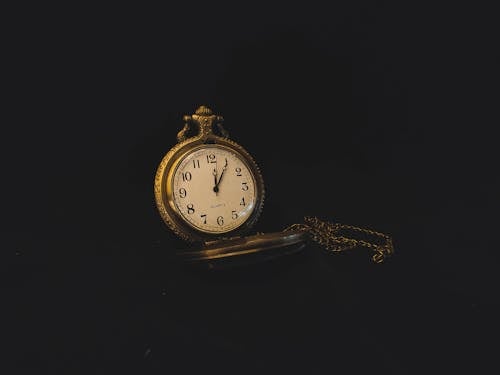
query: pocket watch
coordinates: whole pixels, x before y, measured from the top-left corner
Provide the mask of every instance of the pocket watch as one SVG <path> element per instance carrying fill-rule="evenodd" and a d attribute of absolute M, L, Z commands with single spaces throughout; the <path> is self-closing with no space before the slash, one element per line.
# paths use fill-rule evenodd
<path fill-rule="evenodd" d="M 309 238 L 320 244 L 326 249 L 335 252 L 358 246 L 373 247 L 380 261 L 393 250 L 390 238 L 380 233 L 321 221 L 316 218 L 306 218 L 304 224 L 295 224 L 280 232 L 248 235 L 258 219 L 264 206 L 265 189 L 262 175 L 254 159 L 241 145 L 230 139 L 223 125 L 223 117 L 215 114 L 207 106 L 200 106 L 194 114 L 183 116 L 184 126 L 177 134 L 177 143 L 163 158 L 157 170 L 154 183 L 154 191 L 157 208 L 165 224 L 179 237 L 192 244 L 190 249 L 179 252 L 180 257 L 191 262 L 205 263 L 211 268 L 260 261 L 301 250 Z M 346 229 L 364 232 L 385 239 L 384 245 L 346 237 L 340 232 Z"/>
<path fill-rule="evenodd" d="M 247 232 L 256 222 L 262 210 L 265 192 L 263 178 L 257 165 L 251 156 L 242 146 L 231 140 L 222 125 L 222 117 L 214 115 L 209 108 L 201 105 L 192 116 L 184 116 L 185 126 L 178 134 L 177 139 L 179 143 L 166 154 L 158 168 L 155 181 L 155 194 L 157 206 L 164 221 L 179 237 L 191 242 L 202 241 L 206 242 L 229 237 L 235 237 Z M 199 131 L 195 136 L 187 137 L 191 130 Z M 215 128 L 220 134 L 216 135 Z"/>

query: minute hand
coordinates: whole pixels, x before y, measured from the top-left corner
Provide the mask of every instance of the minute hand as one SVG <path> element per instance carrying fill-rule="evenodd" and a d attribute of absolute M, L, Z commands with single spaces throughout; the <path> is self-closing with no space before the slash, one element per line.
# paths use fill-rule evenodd
<path fill-rule="evenodd" d="M 221 181 L 225 171 L 227 168 L 228 164 L 227 157 L 225 160 L 225 164 L 221 172 L 221 174 L 216 184 L 216 187 L 218 191 L 218 187 Z"/>

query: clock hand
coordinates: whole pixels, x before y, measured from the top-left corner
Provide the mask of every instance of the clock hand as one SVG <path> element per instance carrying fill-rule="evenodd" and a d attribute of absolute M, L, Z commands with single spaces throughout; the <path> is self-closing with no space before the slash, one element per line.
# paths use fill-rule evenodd
<path fill-rule="evenodd" d="M 215 188 L 213 189 L 215 190 L 216 187 L 218 192 L 218 186 L 220 183 L 224 174 L 224 173 L 227 168 L 228 164 L 227 157 L 225 160 L 225 164 L 223 168 L 220 176 L 217 183 L 216 184 Z"/>
<path fill-rule="evenodd" d="M 213 190 L 217 195 L 218 191 L 217 174 L 217 170 L 218 169 L 214 168 L 213 173 L 212 173 L 214 177 L 214 185 Z"/>

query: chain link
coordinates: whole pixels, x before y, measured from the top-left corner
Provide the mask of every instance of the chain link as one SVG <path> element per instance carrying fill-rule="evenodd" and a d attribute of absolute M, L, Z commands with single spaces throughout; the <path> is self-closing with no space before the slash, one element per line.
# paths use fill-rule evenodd
<path fill-rule="evenodd" d="M 286 228 L 285 231 L 296 230 L 308 232 L 311 239 L 323 247 L 326 251 L 333 252 L 337 252 L 346 251 L 358 247 L 363 247 L 368 248 L 373 251 L 372 260 L 376 263 L 382 263 L 386 257 L 394 254 L 394 249 L 391 237 L 385 234 L 371 230 L 343 224 L 326 222 L 321 220 L 316 217 L 304 217 L 304 224 L 294 224 Z M 369 236 L 379 239 L 375 243 L 368 240 L 352 238 L 348 236 L 349 234 L 343 232 L 351 232 L 352 236 L 359 235 Z"/>

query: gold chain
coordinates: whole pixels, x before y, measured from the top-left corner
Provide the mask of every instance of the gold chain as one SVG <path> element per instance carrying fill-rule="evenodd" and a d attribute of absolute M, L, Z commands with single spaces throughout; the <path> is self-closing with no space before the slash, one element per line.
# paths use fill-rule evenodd
<path fill-rule="evenodd" d="M 385 234 L 371 230 L 337 223 L 331 223 L 319 220 L 317 217 L 304 217 L 304 224 L 294 224 L 285 229 L 285 231 L 294 230 L 299 230 L 308 232 L 312 240 L 322 246 L 329 252 L 339 252 L 349 250 L 358 247 L 365 247 L 371 249 L 374 253 L 371 259 L 376 263 L 382 263 L 386 257 L 394 253 L 394 249 L 391 237 Z M 359 239 L 348 237 L 350 231 L 353 236 L 358 234 L 378 238 L 378 242 L 371 242 L 367 240 Z"/>

